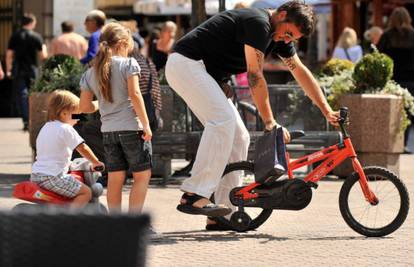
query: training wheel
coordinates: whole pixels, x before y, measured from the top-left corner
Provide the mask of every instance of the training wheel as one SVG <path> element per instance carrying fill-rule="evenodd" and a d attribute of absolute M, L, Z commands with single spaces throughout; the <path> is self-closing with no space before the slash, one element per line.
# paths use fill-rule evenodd
<path fill-rule="evenodd" d="M 232 228 L 237 231 L 239 232 L 243 232 L 248 230 L 251 222 L 251 220 L 250 216 L 246 213 L 241 211 L 236 211 L 238 212 L 233 213 L 230 220 Z"/>

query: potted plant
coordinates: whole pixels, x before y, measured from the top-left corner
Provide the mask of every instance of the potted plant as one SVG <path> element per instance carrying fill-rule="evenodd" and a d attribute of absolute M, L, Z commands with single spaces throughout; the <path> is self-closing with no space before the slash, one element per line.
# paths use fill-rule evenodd
<path fill-rule="evenodd" d="M 352 71 L 346 70 L 332 76 L 320 78 L 321 83 L 325 83 L 329 93 L 328 100 L 336 110 L 340 106 L 347 106 L 350 111 L 350 124 L 347 128 L 353 139 L 354 146 L 363 165 L 381 165 L 391 169 L 398 173 L 399 169 L 399 157 L 403 149 L 403 132 L 408 125 L 407 112 L 414 114 L 414 101 L 408 90 L 403 88 L 392 80 L 393 60 L 384 54 L 374 51 L 373 53 L 365 55 L 355 66 Z M 339 168 L 334 172 L 341 176 L 347 175 L 351 169 L 351 164 Z"/>
<path fill-rule="evenodd" d="M 50 93 L 57 89 L 62 89 L 69 90 L 78 95 L 79 95 L 79 84 L 80 78 L 85 69 L 80 62 L 73 57 L 66 55 L 55 55 L 45 61 L 41 69 L 41 74 L 38 79 L 36 79 L 30 91 L 29 102 L 29 123 L 30 145 L 35 151 L 37 135 L 41 128 L 47 120 L 46 115 L 46 110 L 47 100 Z"/>

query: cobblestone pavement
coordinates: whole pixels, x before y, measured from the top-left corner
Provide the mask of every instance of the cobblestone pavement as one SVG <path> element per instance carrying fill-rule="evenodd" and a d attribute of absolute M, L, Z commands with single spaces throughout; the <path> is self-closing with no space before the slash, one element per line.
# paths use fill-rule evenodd
<path fill-rule="evenodd" d="M 159 236 L 151 241 L 148 252 L 148 267 L 161 266 L 321 266 L 414 266 L 414 218 L 411 210 L 405 223 L 398 231 L 384 238 L 366 238 L 356 233 L 347 226 L 340 215 L 338 204 L 338 196 L 342 181 L 329 180 L 321 183 L 318 189 L 314 191 L 313 200 L 307 208 L 301 211 L 275 211 L 269 220 L 257 230 L 245 233 L 236 233 L 231 231 L 217 232 L 207 232 L 203 230 L 205 225 L 205 217 L 188 215 L 177 212 L 175 208 L 181 195 L 177 185 L 169 185 L 165 188 L 153 186 L 149 190 L 145 210 L 152 215 L 153 225 Z M 28 147 L 28 136 L 19 132 L 19 124 L 14 120 L 0 119 L 0 191 L 0 208 L 8 209 L 20 201 L 10 198 L 11 183 L 14 183 L 30 172 L 30 151 Z M 401 176 L 410 192 L 410 198 L 414 200 L 414 156 L 402 155 L 401 160 Z M 128 187 L 124 193 L 124 203 L 127 204 Z M 102 196 L 101 200 L 104 204 L 107 200 Z"/>

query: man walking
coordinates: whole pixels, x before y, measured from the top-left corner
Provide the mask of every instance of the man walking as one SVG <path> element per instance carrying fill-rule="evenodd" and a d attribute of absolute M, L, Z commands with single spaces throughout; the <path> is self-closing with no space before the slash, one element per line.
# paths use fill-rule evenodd
<path fill-rule="evenodd" d="M 50 56 L 60 54 L 69 55 L 74 57 L 79 60 L 85 55 L 87 50 L 88 46 L 87 42 L 84 37 L 74 32 L 74 26 L 72 22 L 68 21 L 65 21 L 61 23 L 62 34 L 59 36 L 54 38 L 51 43 L 50 48 Z"/>
<path fill-rule="evenodd" d="M 181 188 L 184 192 L 177 209 L 183 212 L 211 216 L 224 216 L 232 212 L 228 195 L 230 190 L 240 184 L 239 177 L 234 174 L 229 174 L 221 180 L 221 176 L 227 163 L 246 160 L 249 142 L 249 134 L 232 102 L 226 96 L 219 84 L 224 82 L 232 74 L 247 72 L 252 96 L 267 130 L 277 126 L 269 101 L 268 89 L 263 73 L 264 57 L 270 53 L 279 56 L 288 67 L 294 77 L 306 93 L 319 108 L 330 123 L 335 124 L 339 114 L 333 111 L 327 102 L 317 82 L 296 54 L 294 43 L 299 39 L 312 33 L 316 22 L 312 7 L 295 1 L 289 1 L 276 10 L 258 9 L 242 9 L 225 11 L 214 16 L 193 30 L 178 41 L 169 57 L 166 67 L 166 77 L 169 84 L 184 100 L 205 127 L 198 150 L 191 177 L 182 184 Z M 214 191 L 216 202 L 224 205 L 217 205 L 210 203 L 209 198 Z M 290 137 L 288 131 L 284 129 L 285 140 L 289 141 Z"/>
<path fill-rule="evenodd" d="M 31 80 L 36 78 L 39 63 L 38 58 L 43 59 L 47 58 L 47 52 L 46 47 L 43 43 L 42 37 L 34 31 L 36 24 L 36 17 L 32 14 L 24 14 L 22 18 L 22 28 L 13 34 L 10 39 L 8 44 L 8 48 L 6 52 L 6 75 L 9 77 L 13 77 L 13 87 L 14 93 L 16 96 L 17 106 L 20 110 L 24 125 L 23 130 L 28 130 L 28 96 Z"/>
<path fill-rule="evenodd" d="M 96 55 L 99 49 L 99 39 L 101 32 L 102 27 L 105 25 L 106 17 L 105 13 L 99 10 L 93 10 L 88 13 L 84 23 L 86 31 L 88 31 L 91 35 L 89 39 L 87 52 L 85 56 L 80 60 L 82 64 L 88 64 Z"/>

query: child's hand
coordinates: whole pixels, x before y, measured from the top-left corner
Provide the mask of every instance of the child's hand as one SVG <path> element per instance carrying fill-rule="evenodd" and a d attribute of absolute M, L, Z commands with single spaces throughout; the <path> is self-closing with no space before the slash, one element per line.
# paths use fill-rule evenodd
<path fill-rule="evenodd" d="M 150 141 L 152 138 L 152 131 L 150 127 L 148 126 L 144 126 L 142 138 L 143 139 L 146 141 Z"/>
<path fill-rule="evenodd" d="M 95 162 L 97 163 L 92 163 L 92 166 L 91 167 L 93 171 L 102 171 L 106 168 L 105 167 L 104 163 L 103 163 L 99 161 Z"/>

